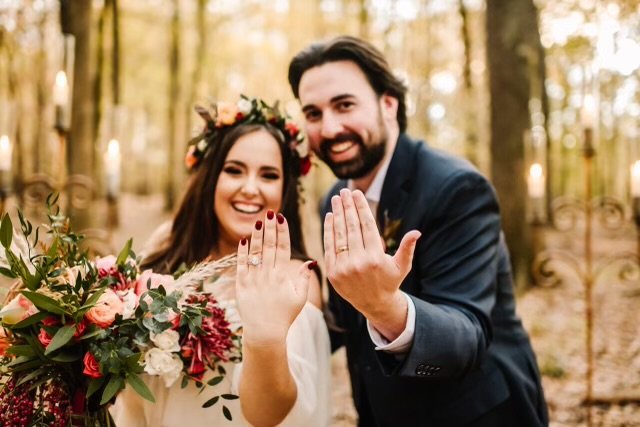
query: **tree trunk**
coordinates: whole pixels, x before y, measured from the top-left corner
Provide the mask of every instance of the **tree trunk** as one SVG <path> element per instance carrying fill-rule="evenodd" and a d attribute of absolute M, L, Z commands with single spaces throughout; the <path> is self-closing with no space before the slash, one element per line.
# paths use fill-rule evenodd
<path fill-rule="evenodd" d="M 486 16 L 488 69 L 491 105 L 490 109 L 491 137 L 491 174 L 501 205 L 503 227 L 511 253 L 512 264 L 517 286 L 522 288 L 528 281 L 529 266 L 532 258 L 531 249 L 531 232 L 526 220 L 527 192 L 525 173 L 523 134 L 530 126 L 530 115 L 528 107 L 531 94 L 530 62 L 526 57 L 539 46 L 536 10 L 532 0 L 487 0 Z"/>
<path fill-rule="evenodd" d="M 112 82 L 113 100 L 114 106 L 118 106 L 120 103 L 121 94 L 120 85 L 121 64 L 120 45 L 119 9 L 117 0 L 110 0 L 112 13 Z"/>
<path fill-rule="evenodd" d="M 166 209 L 170 210 L 174 208 L 176 195 L 174 186 L 175 182 L 177 162 L 176 144 L 177 120 L 176 116 L 179 93 L 179 56 L 180 34 L 180 23 L 179 0 L 174 0 L 173 5 L 173 11 L 170 30 L 171 34 L 169 82 L 168 105 L 168 161 L 166 191 L 165 195 Z"/>
<path fill-rule="evenodd" d="M 471 102 L 475 97 L 471 73 L 472 50 L 469 23 L 469 16 L 463 0 L 459 0 L 459 11 L 461 19 L 461 35 L 463 40 L 464 52 L 463 78 L 465 99 L 470 100 L 462 106 L 464 111 L 465 123 L 465 157 L 475 165 L 479 167 L 478 150 L 478 121 L 475 113 L 477 106 L 477 102 Z"/>
<path fill-rule="evenodd" d="M 68 172 L 69 176 L 80 175 L 93 181 L 92 173 L 93 169 L 92 100 L 92 78 L 90 70 L 91 54 L 91 0 L 61 0 L 61 14 L 63 31 L 72 34 L 75 38 L 75 47 L 73 75 L 73 89 L 71 107 L 71 124 L 66 145 Z M 69 205 L 69 214 L 72 219 L 75 229 L 82 230 L 90 225 L 90 219 L 89 210 L 76 205 L 72 201 Z M 81 186 L 72 186 L 68 188 L 69 200 L 83 199 L 89 191 L 94 190 Z"/>

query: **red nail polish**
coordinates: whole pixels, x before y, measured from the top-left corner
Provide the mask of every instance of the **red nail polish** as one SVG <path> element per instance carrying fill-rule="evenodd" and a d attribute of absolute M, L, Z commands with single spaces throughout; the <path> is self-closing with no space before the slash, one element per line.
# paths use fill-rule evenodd
<path fill-rule="evenodd" d="M 285 221 L 285 217 L 280 213 L 278 213 L 277 216 L 277 221 L 279 224 L 283 224 Z"/>
<path fill-rule="evenodd" d="M 266 215 L 268 220 L 272 220 L 274 217 L 274 211 L 272 210 L 268 210 Z"/>
<path fill-rule="evenodd" d="M 245 246 L 247 243 L 247 238 L 242 238 L 240 242 L 241 246 Z"/>
<path fill-rule="evenodd" d="M 309 265 L 308 263 L 308 268 L 309 270 L 313 270 L 317 265 L 317 261 L 313 260 L 315 261 L 312 261 Z"/>
<path fill-rule="evenodd" d="M 259 220 L 255 223 L 255 227 L 257 231 L 261 230 L 263 224 L 261 220 Z"/>

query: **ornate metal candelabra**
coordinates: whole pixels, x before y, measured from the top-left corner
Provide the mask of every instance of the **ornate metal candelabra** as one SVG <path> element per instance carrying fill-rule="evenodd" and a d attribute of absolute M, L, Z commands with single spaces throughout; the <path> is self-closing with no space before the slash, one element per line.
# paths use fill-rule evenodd
<path fill-rule="evenodd" d="M 584 217 L 584 230 L 583 235 L 584 259 L 561 249 L 547 248 L 538 253 L 534 260 L 533 269 L 534 280 L 541 285 L 552 286 L 559 284 L 562 280 L 562 271 L 571 270 L 584 287 L 586 340 L 585 344 L 586 360 L 586 391 L 584 401 L 587 410 L 586 419 L 588 427 L 592 425 L 591 404 L 609 402 L 617 399 L 602 397 L 595 398 L 593 391 L 594 359 L 593 343 L 594 327 L 593 292 L 594 286 L 605 271 L 616 267 L 621 280 L 630 280 L 636 277 L 639 271 L 640 237 L 640 198 L 634 198 L 634 221 L 639 232 L 637 253 L 625 252 L 613 255 L 604 259 L 594 260 L 592 249 L 592 233 L 594 217 L 598 219 L 600 224 L 610 230 L 618 229 L 625 225 L 625 208 L 622 203 L 612 197 L 592 197 L 592 165 L 595 154 L 593 143 L 593 132 L 591 128 L 586 128 L 584 134 L 583 162 L 584 166 L 584 184 L 585 194 L 584 199 L 569 197 L 560 197 L 554 200 L 551 207 L 553 227 L 561 231 L 568 231 L 576 229 L 579 217 Z"/>

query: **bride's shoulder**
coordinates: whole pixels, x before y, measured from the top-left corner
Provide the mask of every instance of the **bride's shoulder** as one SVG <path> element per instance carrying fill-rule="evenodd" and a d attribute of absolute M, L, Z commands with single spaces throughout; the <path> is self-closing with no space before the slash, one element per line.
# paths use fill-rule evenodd
<path fill-rule="evenodd" d="M 172 221 L 168 220 L 161 224 L 152 232 L 150 236 L 146 241 L 140 253 L 143 257 L 152 253 L 164 244 L 170 236 L 171 231 L 172 227 Z"/>

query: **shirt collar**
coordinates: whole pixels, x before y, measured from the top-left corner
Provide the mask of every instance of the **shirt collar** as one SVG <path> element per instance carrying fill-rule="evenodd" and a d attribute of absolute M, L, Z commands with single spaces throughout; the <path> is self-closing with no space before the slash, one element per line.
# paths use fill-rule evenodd
<path fill-rule="evenodd" d="M 370 202 L 379 203 L 383 186 L 387 171 L 389 167 L 391 160 L 392 156 L 388 156 L 384 161 L 379 169 L 376 174 L 371 184 L 365 194 L 366 199 Z M 351 179 L 347 181 L 347 187 L 353 191 L 356 187 Z"/>

